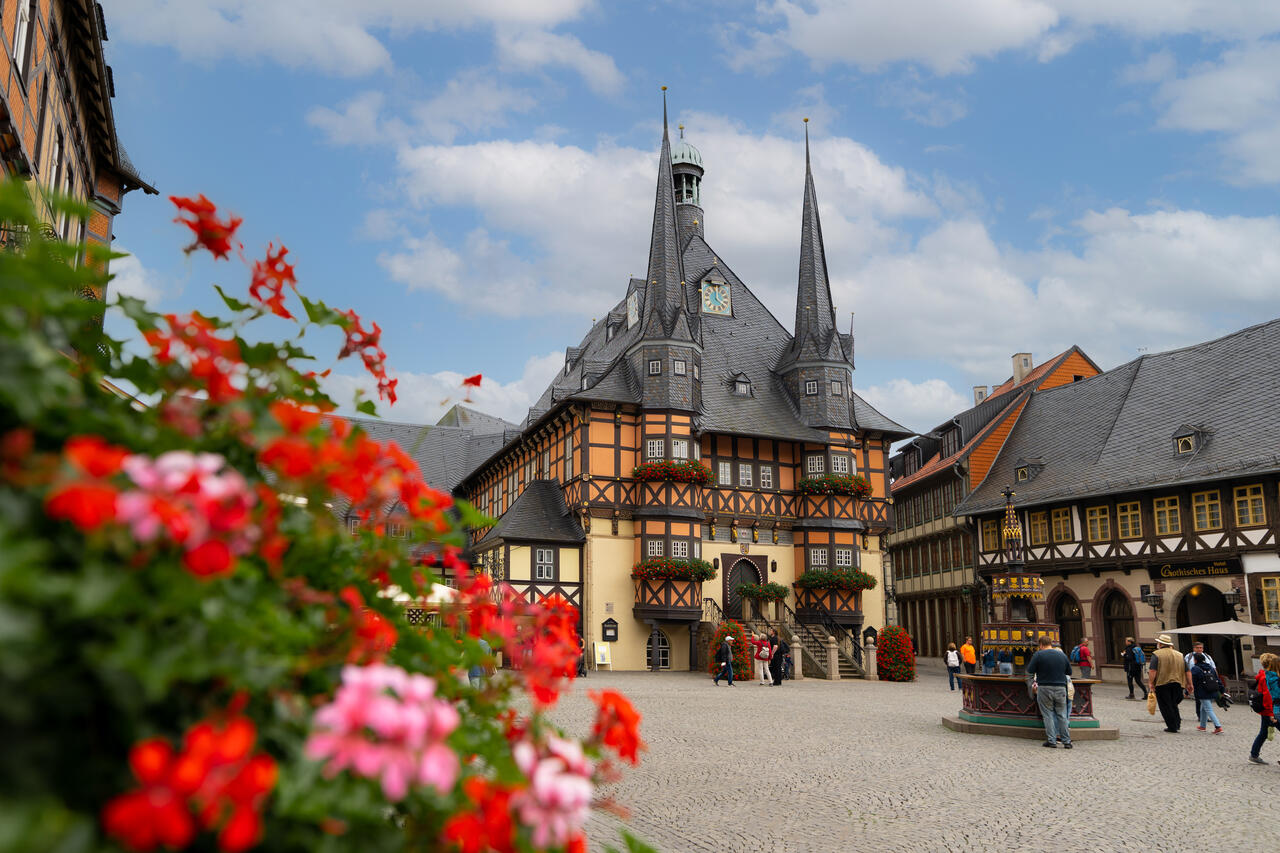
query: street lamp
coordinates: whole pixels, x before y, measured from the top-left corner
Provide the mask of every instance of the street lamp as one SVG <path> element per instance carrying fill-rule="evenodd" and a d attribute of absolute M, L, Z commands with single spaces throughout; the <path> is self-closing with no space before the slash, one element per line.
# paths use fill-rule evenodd
<path fill-rule="evenodd" d="M 1241 599 L 1240 590 L 1233 588 L 1223 593 L 1223 597 L 1226 604 L 1232 607 L 1236 614 L 1242 613 L 1244 609 L 1244 604 Z"/>

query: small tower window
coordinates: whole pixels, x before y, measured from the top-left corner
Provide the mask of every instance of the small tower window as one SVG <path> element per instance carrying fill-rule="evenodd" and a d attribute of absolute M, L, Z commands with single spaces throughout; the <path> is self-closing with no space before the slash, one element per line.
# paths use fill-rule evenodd
<path fill-rule="evenodd" d="M 805 396 L 813 396 L 818 394 L 819 384 L 817 380 L 807 380 L 805 383 Z"/>
<path fill-rule="evenodd" d="M 843 395 L 843 383 L 838 380 L 833 380 L 831 383 L 831 395 L 838 397 Z"/>
<path fill-rule="evenodd" d="M 676 376 L 686 376 L 687 368 L 687 364 L 685 360 L 673 360 L 673 370 Z"/>
<path fill-rule="evenodd" d="M 700 366 L 696 363 L 694 363 L 692 369 L 693 378 L 700 381 Z"/>
<path fill-rule="evenodd" d="M 648 363 L 648 374 L 652 376 L 661 374 L 661 370 L 662 364 L 661 360 L 650 360 Z"/>

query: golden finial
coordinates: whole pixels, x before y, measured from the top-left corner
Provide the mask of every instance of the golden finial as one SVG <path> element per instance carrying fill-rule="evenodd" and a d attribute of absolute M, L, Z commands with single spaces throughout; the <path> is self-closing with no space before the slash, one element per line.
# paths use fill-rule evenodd
<path fill-rule="evenodd" d="M 680 138 L 683 139 L 684 124 L 678 124 L 678 128 L 680 132 Z"/>
<path fill-rule="evenodd" d="M 665 92 L 669 88 L 665 85 L 661 85 L 661 90 Z"/>
<path fill-rule="evenodd" d="M 804 123 L 808 123 L 810 119 L 807 117 L 806 117 L 802 119 Z"/>

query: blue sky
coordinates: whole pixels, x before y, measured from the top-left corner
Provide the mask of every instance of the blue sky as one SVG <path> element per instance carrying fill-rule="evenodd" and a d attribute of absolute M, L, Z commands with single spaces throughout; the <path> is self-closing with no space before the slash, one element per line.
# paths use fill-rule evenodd
<path fill-rule="evenodd" d="M 594 3 L 589 0 L 365 0 L 113 0 L 106 8 L 118 130 L 138 168 L 163 191 L 159 198 L 132 193 L 115 225 L 116 245 L 135 256 L 117 264 L 118 286 L 164 311 L 216 310 L 211 282 L 245 287 L 242 267 L 186 257 L 166 194 L 204 194 L 247 220 L 241 234 L 250 259 L 274 239 L 290 247 L 304 292 L 379 322 L 402 401 L 383 416 L 414 422 L 434 420 L 465 374 L 485 374 L 475 405 L 517 421 L 586 330 L 623 296 L 628 276 L 645 268 L 665 83 L 672 116 L 703 154 L 707 238 L 720 255 L 788 326 L 793 316 L 803 178 L 803 116 L 811 117 L 815 176 L 840 324 L 856 311 L 857 389 L 887 414 L 915 429 L 930 428 L 971 400 L 970 385 L 1002 382 L 1014 351 L 1031 350 L 1038 361 L 1077 343 L 1105 369 L 1148 351 L 1189 344 L 1280 315 L 1280 154 L 1280 3 L 1180 0 L 920 0 Z M 364 379 L 352 363 L 332 379 L 334 394 L 346 399 Z"/>

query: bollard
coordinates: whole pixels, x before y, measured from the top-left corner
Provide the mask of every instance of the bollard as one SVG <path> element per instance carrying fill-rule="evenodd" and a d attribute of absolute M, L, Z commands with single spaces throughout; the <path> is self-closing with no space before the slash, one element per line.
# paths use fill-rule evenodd
<path fill-rule="evenodd" d="M 875 642 L 868 638 L 864 647 L 865 676 L 867 680 L 878 680 L 876 657 L 876 647 Z"/>
<path fill-rule="evenodd" d="M 827 641 L 827 658 L 828 680 L 840 680 L 838 644 L 834 637 L 828 636 Z"/>

